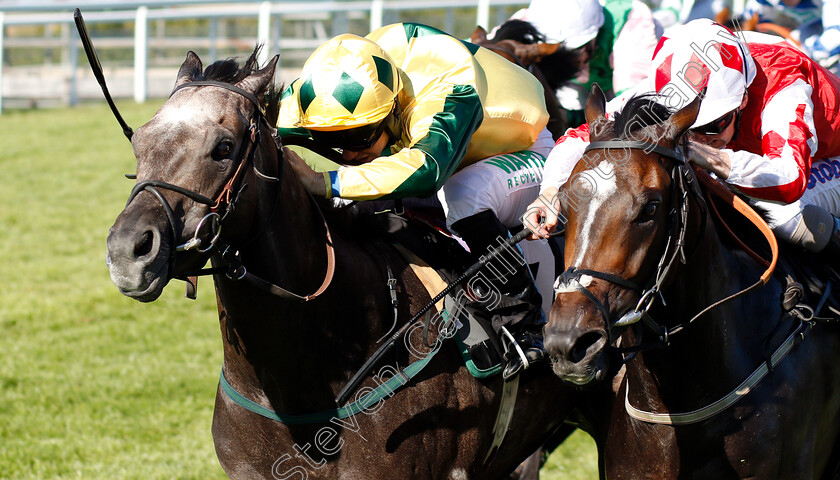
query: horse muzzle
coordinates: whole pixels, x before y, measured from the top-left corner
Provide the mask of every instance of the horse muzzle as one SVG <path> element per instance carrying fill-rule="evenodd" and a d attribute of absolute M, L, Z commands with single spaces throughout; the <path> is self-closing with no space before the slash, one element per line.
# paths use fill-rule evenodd
<path fill-rule="evenodd" d="M 606 332 L 598 329 L 582 330 L 576 327 L 564 331 L 549 325 L 545 333 L 545 344 L 546 350 L 550 357 L 554 373 L 562 380 L 577 386 L 581 386 L 599 383 L 606 379 L 609 368 L 608 341 L 608 336 Z"/>
<path fill-rule="evenodd" d="M 150 302 L 158 298 L 169 279 L 169 247 L 166 233 L 149 225 L 143 226 L 124 221 L 120 222 L 122 215 L 111 229 L 107 241 L 108 252 L 106 259 L 112 281 L 121 291 L 125 295 L 143 302 Z"/>

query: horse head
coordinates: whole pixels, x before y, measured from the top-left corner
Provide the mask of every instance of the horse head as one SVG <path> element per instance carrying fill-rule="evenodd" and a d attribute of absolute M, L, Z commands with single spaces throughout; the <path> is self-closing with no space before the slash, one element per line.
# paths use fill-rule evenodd
<path fill-rule="evenodd" d="M 132 144 L 137 163 L 136 183 L 127 204 L 111 228 L 107 241 L 110 276 L 123 294 L 144 302 L 153 301 L 158 297 L 169 280 L 201 267 L 225 229 L 224 236 L 231 243 L 249 231 L 254 209 L 245 207 L 254 201 L 254 195 L 244 185 L 254 185 L 254 175 L 275 176 L 278 169 L 277 151 L 262 112 L 261 98 L 271 83 L 278 58 L 274 57 L 263 69 L 256 69 L 256 51 L 240 69 L 232 60 L 216 62 L 202 72 L 202 62 L 195 53 L 189 52 L 179 72 L 173 93 L 151 120 L 133 133 Z M 236 205 L 237 215 L 231 215 Z"/>
<path fill-rule="evenodd" d="M 673 242 L 674 209 L 679 212 L 680 192 L 674 188 L 677 168 L 688 171 L 675 148 L 696 117 L 699 106 L 699 99 L 672 115 L 651 96 L 632 98 L 614 120 L 605 118 L 605 97 L 596 84 L 588 99 L 585 110 L 592 141 L 559 194 L 566 223 L 565 264 L 568 268 L 555 284 L 556 297 L 545 332 L 547 350 L 551 356 L 554 370 L 559 377 L 574 384 L 582 385 L 609 380 L 619 365 L 609 353 L 615 351 L 622 326 L 638 319 L 638 307 L 646 297 L 645 292 L 656 279 L 660 261 Z"/>

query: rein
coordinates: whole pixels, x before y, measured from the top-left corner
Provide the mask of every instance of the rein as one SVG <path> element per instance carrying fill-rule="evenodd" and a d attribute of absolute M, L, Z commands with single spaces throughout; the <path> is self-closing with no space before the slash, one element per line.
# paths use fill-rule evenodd
<path fill-rule="evenodd" d="M 762 363 L 740 384 L 728 394 L 716 401 L 704 407 L 686 413 L 656 413 L 643 411 L 631 405 L 629 399 L 629 381 L 625 387 L 625 409 L 630 417 L 649 423 L 669 425 L 684 425 L 697 423 L 710 418 L 733 405 L 752 390 L 790 351 L 796 343 L 803 340 L 805 335 L 813 325 L 813 323 L 800 320 L 798 325 L 778 348 L 773 352 L 768 360 Z"/>
<path fill-rule="evenodd" d="M 269 177 L 260 172 L 253 163 L 261 140 L 260 126 L 265 125 L 269 127 L 262 113 L 259 101 L 255 95 L 234 85 L 215 81 L 192 81 L 180 85 L 173 90 L 170 97 L 180 90 L 186 88 L 208 86 L 223 88 L 243 96 L 254 106 L 254 112 L 249 122 L 248 133 L 248 143 L 240 157 L 236 170 L 223 187 L 214 200 L 199 193 L 180 186 L 157 180 L 146 180 L 138 182 L 133 188 L 126 205 L 130 204 L 141 191 L 148 191 L 160 202 L 166 212 L 173 238 L 173 245 L 177 244 L 177 223 L 172 208 L 158 189 L 162 189 L 179 193 L 196 202 L 210 207 L 210 212 L 199 223 L 192 239 L 176 247 L 175 252 L 182 252 L 194 249 L 201 253 L 208 253 L 215 249 L 227 265 L 223 267 L 202 269 L 194 272 L 188 272 L 178 277 L 192 284 L 188 277 L 224 273 L 231 280 L 245 279 L 262 290 L 282 298 L 303 302 L 309 301 L 321 295 L 330 286 L 335 270 L 335 253 L 329 226 L 320 208 L 309 195 L 322 220 L 325 229 L 327 257 L 327 269 L 324 280 L 321 285 L 314 293 L 307 295 L 300 295 L 285 289 L 248 272 L 241 261 L 240 253 L 224 243 L 220 238 L 222 225 L 230 213 L 234 211 L 236 203 L 248 184 L 243 184 L 244 172 L 249 168 L 253 169 L 257 177 L 263 181 L 280 182 L 280 178 Z M 210 221 L 210 240 L 206 242 L 201 239 L 202 229 L 207 221 Z M 175 255 L 170 256 L 170 267 L 174 272 Z"/>
<path fill-rule="evenodd" d="M 667 346 L 671 336 L 679 332 L 712 309 L 753 291 L 766 284 L 775 269 L 779 256 L 777 240 L 767 224 L 755 210 L 731 191 L 711 178 L 708 173 L 696 166 L 689 170 L 684 156 L 681 152 L 645 142 L 625 141 L 592 142 L 586 149 L 634 148 L 657 153 L 678 162 L 671 174 L 677 187 L 676 192 L 681 198 L 680 209 L 682 213 L 677 226 L 679 230 L 674 251 L 663 270 L 672 243 L 670 238 L 661 259 L 652 286 L 641 294 L 641 298 L 635 310 L 625 314 L 611 326 L 609 312 L 600 301 L 579 282 L 582 275 L 599 278 L 637 292 L 641 291 L 638 285 L 611 274 L 571 267 L 561 277 L 567 285 L 574 280 L 576 290 L 582 293 L 597 306 L 604 316 L 608 331 L 617 326 L 629 325 L 641 320 L 658 334 L 662 346 Z M 706 189 L 707 194 L 711 193 L 725 201 L 743 215 L 761 231 L 770 246 L 772 259 L 768 262 L 747 248 L 750 255 L 767 268 L 755 283 L 706 307 L 686 321 L 670 328 L 661 327 L 647 313 L 657 296 L 664 302 L 660 289 L 677 257 L 677 253 L 683 251 L 688 208 L 686 178 L 700 205 L 705 204 L 696 184 L 691 183 L 691 178 L 697 178 Z M 631 418 L 654 424 L 675 425 L 693 424 L 708 419 L 730 407 L 747 394 L 786 356 L 797 342 L 802 340 L 813 324 L 800 316 L 800 322 L 776 350 L 730 393 L 710 404 L 690 412 L 680 413 L 656 413 L 643 411 L 632 406 L 629 399 L 629 381 L 625 386 L 625 410 Z M 648 348 L 640 345 L 620 349 L 624 351 L 637 352 Z M 683 252 L 681 261 L 685 264 L 688 259 Z"/>
<path fill-rule="evenodd" d="M 672 335 L 677 333 L 714 308 L 755 290 L 766 284 L 775 268 L 778 258 L 778 245 L 774 235 L 765 222 L 749 205 L 710 177 L 705 171 L 695 166 L 689 170 L 684 154 L 680 150 L 667 148 L 653 143 L 637 141 L 609 140 L 589 143 L 584 152 L 599 149 L 638 149 L 659 154 L 676 162 L 671 174 L 672 181 L 672 200 L 669 225 L 669 238 L 652 279 L 645 284 L 650 286 L 646 289 L 633 282 L 613 274 L 570 266 L 558 279 L 555 289 L 558 293 L 572 289 L 582 294 L 596 306 L 604 317 L 610 337 L 614 328 L 631 325 L 641 321 L 657 334 L 658 345 L 637 345 L 620 348 L 622 353 L 633 353 L 655 347 L 667 346 Z M 672 327 L 664 327 L 654 320 L 648 313 L 657 297 L 665 304 L 661 291 L 678 257 L 683 265 L 689 260 L 685 253 L 685 240 L 689 206 L 688 195 L 693 193 L 701 207 L 706 204 L 694 179 L 698 179 L 707 189 L 734 207 L 756 226 L 766 238 L 771 248 L 772 260 L 765 264 L 767 268 L 756 283 L 708 306 L 687 321 Z M 611 325 L 609 309 L 580 283 L 583 276 L 601 279 L 640 294 L 640 300 L 632 311 L 626 312 Z M 704 214 L 702 230 L 705 226 L 706 216 Z"/>
<path fill-rule="evenodd" d="M 378 404 L 388 398 L 392 397 L 398 390 L 421 372 L 440 349 L 434 349 L 424 357 L 410 364 L 386 381 L 378 384 L 377 388 L 370 388 L 359 391 L 354 402 L 343 406 L 314 413 L 306 414 L 281 414 L 246 397 L 229 384 L 225 377 L 223 368 L 220 377 L 220 389 L 235 403 L 246 410 L 272 420 L 286 424 L 298 425 L 327 422 L 333 419 L 343 419 L 351 417 L 363 412 L 374 413 L 379 409 Z"/>

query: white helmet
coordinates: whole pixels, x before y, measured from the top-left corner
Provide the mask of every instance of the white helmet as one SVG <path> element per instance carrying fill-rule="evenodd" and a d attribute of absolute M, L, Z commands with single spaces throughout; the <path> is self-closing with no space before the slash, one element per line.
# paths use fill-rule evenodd
<path fill-rule="evenodd" d="M 575 49 L 581 47 L 596 37 L 598 32 L 604 21 L 603 7 L 598 0 L 531 0 L 527 11 L 525 20 L 529 21 L 539 32 L 545 35 L 547 43 L 564 43 L 566 49 Z"/>
<path fill-rule="evenodd" d="M 747 88 L 756 76 L 756 66 L 746 43 L 728 29 L 708 19 L 699 19 L 669 30 L 669 37 L 663 36 L 656 47 L 649 73 L 649 78 L 656 92 L 664 96 L 663 104 L 678 110 L 690 102 L 706 87 L 697 119 L 692 127 L 708 124 L 740 106 Z"/>

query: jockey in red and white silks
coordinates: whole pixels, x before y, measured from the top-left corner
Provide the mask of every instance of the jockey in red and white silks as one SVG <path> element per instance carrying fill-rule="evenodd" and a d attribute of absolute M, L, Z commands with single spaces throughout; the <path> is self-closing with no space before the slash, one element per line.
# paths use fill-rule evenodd
<path fill-rule="evenodd" d="M 693 153 L 692 160 L 715 174 L 748 196 L 767 213 L 766 218 L 778 236 L 816 251 L 824 249 L 840 223 L 829 215 L 840 216 L 840 136 L 833 133 L 840 130 L 840 80 L 799 51 L 773 37 L 750 33 L 745 42 L 725 28 L 709 20 L 701 19 L 675 28 L 662 38 L 654 55 L 648 85 L 641 85 L 634 93 L 654 91 L 662 95 L 662 102 L 675 109 L 685 106 L 706 88 L 698 117 L 691 130 L 694 139 L 720 149 L 714 162 Z M 584 125 L 559 139 L 547 162 L 541 192 L 547 199 L 565 183 L 589 140 L 588 126 Z M 634 92 L 628 92 L 607 105 L 607 113 L 617 111 Z"/>

